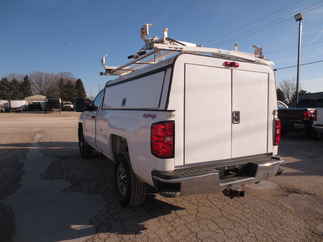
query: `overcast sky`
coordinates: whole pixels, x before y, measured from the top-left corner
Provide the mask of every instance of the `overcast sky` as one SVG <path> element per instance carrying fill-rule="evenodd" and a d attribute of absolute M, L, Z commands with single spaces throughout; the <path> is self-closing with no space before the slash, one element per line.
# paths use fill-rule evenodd
<path fill-rule="evenodd" d="M 165 1 L 81 0 L 0 0 L 0 77 L 12 72 L 21 73 L 28 73 L 32 71 L 57 72 L 70 72 L 84 80 L 88 93 L 93 96 L 103 85 L 108 77 L 100 77 L 98 72 L 102 71 L 99 60 L 101 55 L 109 54 L 109 65 L 117 65 L 125 63 L 128 55 L 138 50 L 143 44 L 139 36 L 139 29 L 143 23 L 153 23 L 152 33 L 160 35 L 164 26 L 169 28 L 169 36 L 176 39 L 197 43 L 207 46 L 227 49 L 231 49 L 235 42 L 239 43 L 241 51 L 253 52 L 252 44 L 263 47 L 265 55 L 275 62 L 278 67 L 296 64 L 297 42 L 297 24 L 292 16 L 298 11 L 303 11 L 305 16 L 304 25 L 304 38 L 303 63 L 323 59 L 323 0 L 312 0 L 260 1 L 255 0 L 233 1 L 201 1 Z M 303 67 L 301 75 L 301 87 L 310 91 L 323 91 L 323 63 Z M 278 72 L 278 80 L 295 78 L 296 68 Z"/>

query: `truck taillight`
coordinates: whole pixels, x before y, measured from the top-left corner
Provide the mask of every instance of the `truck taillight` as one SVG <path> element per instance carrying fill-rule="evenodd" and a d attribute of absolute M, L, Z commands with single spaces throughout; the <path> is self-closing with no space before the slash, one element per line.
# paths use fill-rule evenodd
<path fill-rule="evenodd" d="M 175 122 L 173 121 L 164 121 L 152 124 L 151 129 L 151 150 L 152 154 L 159 158 L 173 158 L 174 156 L 174 150 L 175 142 L 174 138 L 175 134 Z"/>
<path fill-rule="evenodd" d="M 304 111 L 304 120 L 318 121 L 317 120 L 317 110 L 313 109 L 315 110 L 310 110 Z"/>
<path fill-rule="evenodd" d="M 274 145 L 278 145 L 280 144 L 281 136 L 281 127 L 282 129 L 281 121 L 279 119 L 275 119 L 274 122 Z"/>
<path fill-rule="evenodd" d="M 239 63 L 237 62 L 233 62 L 225 61 L 223 64 L 223 66 L 228 67 L 235 67 L 235 68 L 239 67 Z"/>

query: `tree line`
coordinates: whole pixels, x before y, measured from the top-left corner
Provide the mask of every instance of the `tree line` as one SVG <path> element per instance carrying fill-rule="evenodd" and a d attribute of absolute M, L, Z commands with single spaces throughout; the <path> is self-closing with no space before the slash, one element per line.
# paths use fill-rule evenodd
<path fill-rule="evenodd" d="M 295 81 L 291 80 L 284 80 L 280 82 L 278 88 L 276 89 L 277 93 L 277 100 L 281 101 L 289 105 L 290 106 L 296 106 L 296 86 Z M 299 93 L 299 97 L 300 97 L 308 93 L 306 90 L 300 89 L 298 93 Z"/>
<path fill-rule="evenodd" d="M 49 97 L 60 97 L 64 101 L 72 101 L 78 98 L 86 98 L 86 92 L 82 80 L 75 78 L 72 74 L 67 72 L 58 73 L 33 72 L 27 75 L 9 74 L 8 76 L 1 78 L 0 83 L 0 99 L 9 100 L 20 100 L 26 97 L 34 95 L 43 95 Z"/>

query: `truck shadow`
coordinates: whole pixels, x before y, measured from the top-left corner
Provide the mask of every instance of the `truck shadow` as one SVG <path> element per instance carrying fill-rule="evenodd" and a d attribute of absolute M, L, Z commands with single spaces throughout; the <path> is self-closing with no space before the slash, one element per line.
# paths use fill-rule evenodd
<path fill-rule="evenodd" d="M 319 141 L 307 138 L 304 138 L 304 136 L 300 136 L 294 135 L 295 136 L 285 137 L 281 140 L 281 145 L 279 149 L 279 155 L 287 162 L 283 164 L 283 167 L 289 168 L 281 175 L 286 176 L 312 176 L 314 175 L 319 176 L 323 176 L 323 156 L 322 152 L 323 148 L 323 144 L 322 140 Z"/>
<path fill-rule="evenodd" d="M 0 151 L 6 151 L 6 153 L 13 156 L 18 152 L 32 152 L 39 154 L 41 159 L 48 161 L 47 165 L 40 169 L 39 173 L 34 174 L 42 180 L 47 181 L 64 180 L 69 184 L 63 188 L 62 193 L 80 193 L 90 195 L 98 195 L 102 197 L 104 202 L 102 206 L 102 201 L 97 203 L 96 213 L 87 218 L 89 225 L 94 225 L 94 230 L 84 225 L 78 216 L 66 215 L 58 213 L 54 219 L 51 211 L 44 210 L 38 213 L 35 212 L 32 219 L 35 221 L 41 221 L 45 224 L 62 223 L 54 225 L 60 228 L 64 228 L 65 231 L 61 231 L 55 234 L 48 234 L 47 236 L 53 241 L 69 240 L 93 235 L 98 232 L 102 232 L 114 234 L 141 234 L 145 229 L 145 222 L 154 218 L 163 216 L 179 210 L 183 210 L 184 208 L 173 205 L 164 200 L 163 198 L 159 199 L 153 195 L 149 195 L 146 202 L 143 206 L 135 208 L 122 208 L 119 204 L 114 192 L 114 185 L 113 180 L 114 172 L 114 166 L 112 162 L 101 156 L 97 155 L 90 159 L 85 160 L 80 157 L 76 142 L 40 142 L 36 143 L 26 143 L 0 144 Z M 66 208 L 61 207 L 57 210 L 64 211 L 69 206 L 74 203 L 80 203 L 81 201 L 71 201 L 67 199 L 68 203 L 59 202 L 56 206 L 66 206 Z M 73 229 L 73 225 L 83 225 L 80 227 L 78 232 Z M 85 206 L 77 206 L 70 210 L 77 213 L 77 209 Z M 28 238 L 36 238 L 37 235 L 32 235 Z M 62 197 L 68 197 L 71 195 L 63 194 Z M 25 162 L 34 162 L 29 158 Z M 30 229 L 30 234 L 37 229 Z M 47 232 L 43 231 L 45 237 Z M 24 179 L 21 185 L 24 186 Z M 29 209 L 38 209 L 32 207 Z"/>
<path fill-rule="evenodd" d="M 93 218 L 93 222 L 96 226 L 97 232 L 101 233 L 122 234 L 140 234 L 144 232 L 147 228 L 145 226 L 145 222 L 170 214 L 176 211 L 183 210 L 184 208 L 176 206 L 159 199 L 157 199 L 152 195 L 148 195 L 146 202 L 142 206 L 134 208 L 122 208 L 117 201 L 112 191 L 108 191 L 104 193 L 105 201 L 105 206 L 102 211 Z M 156 229 L 158 229 L 158 224 L 156 221 Z"/>
<path fill-rule="evenodd" d="M 117 234 L 140 234 L 146 229 L 144 223 L 149 220 L 166 215 L 179 210 L 183 210 L 184 208 L 173 205 L 161 199 L 156 198 L 155 194 L 148 194 L 146 202 L 141 206 L 134 208 L 125 208 L 121 207 L 115 194 L 114 187 L 114 165 L 111 161 L 99 154 L 94 154 L 91 159 L 80 159 L 78 149 L 74 149 L 77 144 L 69 144 L 69 148 L 73 148 L 73 152 L 67 152 L 63 151 L 59 153 L 52 154 L 53 157 L 59 157 L 60 159 L 52 162 L 44 174 L 44 179 L 52 179 L 63 178 L 71 184 L 64 190 L 68 192 L 79 192 L 91 194 L 100 194 L 104 201 L 104 206 L 100 208 L 97 214 L 90 219 L 91 224 L 95 226 L 97 232 Z"/>

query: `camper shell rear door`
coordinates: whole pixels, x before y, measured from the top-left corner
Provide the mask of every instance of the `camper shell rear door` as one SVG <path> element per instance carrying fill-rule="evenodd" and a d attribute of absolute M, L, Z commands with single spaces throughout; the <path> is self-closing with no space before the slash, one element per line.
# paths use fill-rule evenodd
<path fill-rule="evenodd" d="M 274 106 L 272 101 L 275 97 L 275 88 L 273 72 L 268 66 L 263 65 L 236 61 L 240 67 L 233 68 L 224 66 L 224 62 L 229 60 L 190 54 L 182 54 L 175 61 L 168 109 L 176 109 L 175 166 L 183 166 L 209 162 L 230 160 L 234 158 L 244 157 L 268 153 L 272 152 L 272 127 Z"/>

